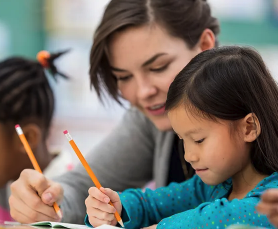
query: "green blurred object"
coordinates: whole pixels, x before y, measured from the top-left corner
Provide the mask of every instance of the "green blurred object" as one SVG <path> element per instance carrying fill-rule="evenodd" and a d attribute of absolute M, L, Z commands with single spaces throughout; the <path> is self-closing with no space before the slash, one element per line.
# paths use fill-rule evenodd
<path fill-rule="evenodd" d="M 221 24 L 221 32 L 219 37 L 220 39 L 220 44 L 232 44 L 251 45 L 255 46 L 260 45 L 278 45 L 278 27 L 274 24 L 267 20 L 263 22 L 258 22 L 240 21 L 241 22 L 220 20 Z"/>
<path fill-rule="evenodd" d="M 52 10 L 48 8 L 54 3 L 53 7 L 59 7 L 59 4 L 54 5 L 58 1 L 52 1 L 51 5 L 48 1 L 40 0 L 25 0 L 21 1 L 15 0 L 0 0 L 0 28 L 2 23 L 6 29 L 7 28 L 9 35 L 8 55 L 22 55 L 27 57 L 34 58 L 39 50 L 44 49 L 46 37 L 51 35 L 46 33 L 44 18 Z M 228 18 L 219 18 L 221 26 L 221 32 L 219 38 L 221 45 L 228 44 L 233 44 L 250 45 L 255 47 L 260 46 L 269 46 L 278 45 L 278 0 L 270 0 L 264 2 L 268 9 L 267 15 L 264 19 L 256 21 L 244 20 L 232 20 Z M 57 23 L 57 18 L 53 18 L 53 23 Z M 61 13 L 68 8 L 61 8 Z M 1 29 L 0 31 L 0 48 L 1 46 Z"/>
<path fill-rule="evenodd" d="M 44 13 L 43 6 L 45 1 L 37 0 L 26 0 L 22 1 L 14 0 L 0 0 L 0 22 L 5 25 L 8 29 L 10 40 L 9 55 L 21 55 L 32 58 L 36 57 L 37 52 L 43 49 L 45 42 L 44 21 L 43 23 Z"/>

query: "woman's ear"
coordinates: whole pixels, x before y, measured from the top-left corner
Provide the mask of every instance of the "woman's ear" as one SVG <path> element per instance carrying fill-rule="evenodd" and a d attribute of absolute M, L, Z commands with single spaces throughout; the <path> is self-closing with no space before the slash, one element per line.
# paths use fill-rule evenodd
<path fill-rule="evenodd" d="M 209 29 L 205 29 L 202 33 L 199 40 L 198 45 L 201 50 L 202 51 L 203 51 L 214 48 L 215 46 L 215 36 L 213 32 Z"/>
<path fill-rule="evenodd" d="M 260 123 L 257 117 L 254 113 L 249 113 L 248 116 L 247 114 L 243 120 L 243 131 L 244 141 L 247 142 L 252 142 L 256 140 L 260 134 L 261 132 L 261 128 Z"/>
<path fill-rule="evenodd" d="M 32 123 L 33 124 L 28 124 L 21 126 L 22 129 L 27 141 L 29 144 L 33 152 L 36 151 L 36 150 L 42 139 L 42 132 L 41 128 L 37 125 Z M 17 151 L 22 153 L 26 153 L 26 152 L 22 143 L 19 138 L 15 130 L 14 140 L 13 142 L 15 147 Z"/>

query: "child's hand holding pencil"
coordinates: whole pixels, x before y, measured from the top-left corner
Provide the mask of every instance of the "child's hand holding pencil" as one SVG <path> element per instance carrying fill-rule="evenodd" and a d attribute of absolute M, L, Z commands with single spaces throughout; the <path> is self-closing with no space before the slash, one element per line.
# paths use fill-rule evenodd
<path fill-rule="evenodd" d="M 20 126 L 17 124 L 15 127 L 17 133 L 22 143 L 31 162 L 34 168 L 38 173 L 42 174 L 42 171 L 39 165 L 27 140 Z M 55 219 L 61 220 L 62 218 L 62 213 L 57 203 L 55 202 L 54 201 L 51 205 L 55 210 L 57 214 L 58 218 L 56 216 Z M 44 183 L 47 183 L 46 179 L 42 176 L 41 181 L 40 179 L 38 180 L 42 182 L 39 184 L 43 185 L 43 183 L 47 186 L 50 186 Z M 38 193 L 41 197 L 42 195 L 44 190 L 38 190 L 37 194 Z M 11 196 L 10 201 L 10 203 L 13 199 Z M 41 201 L 37 201 L 41 204 L 39 205 L 42 206 L 41 203 Z M 28 220 L 25 216 L 25 219 L 23 220 Z M 14 187 L 16 185 L 14 185 L 10 187 Z M 11 208 L 11 213 L 13 212 Z M 32 215 L 36 215 L 38 214 L 34 214 Z M 34 198 L 36 197 L 37 199 L 36 195 Z M 47 189 L 46 187 L 44 188 Z M 22 207 L 22 204 L 21 205 Z"/>
<path fill-rule="evenodd" d="M 114 222 L 114 217 L 119 224 L 124 227 L 123 221 L 120 216 L 122 207 L 119 196 L 118 194 L 110 189 L 104 189 L 101 185 L 91 168 L 77 146 L 71 136 L 67 130 L 65 130 L 64 133 L 73 149 L 86 170 L 96 187 L 97 188 L 90 188 L 88 193 L 93 195 L 91 197 L 99 201 L 92 201 L 87 198 L 86 203 L 89 201 L 89 205 L 87 207 L 87 211 L 92 208 L 94 209 L 90 215 L 94 217 L 89 221 L 94 227 L 99 225 L 106 224 L 104 223 L 112 225 L 117 225 Z M 102 202 L 107 205 L 108 203 L 111 207 L 104 206 Z M 100 206 L 104 207 L 103 210 Z M 117 205 L 114 207 L 114 203 Z M 104 192 L 104 196 L 102 195 Z M 119 214 L 118 208 L 120 212 Z M 97 218 L 97 216 L 101 218 Z M 89 217 L 89 212 L 88 215 Z"/>
<path fill-rule="evenodd" d="M 95 227 L 99 226 L 103 224 L 113 225 L 114 227 L 117 223 L 117 220 L 114 215 L 116 211 L 116 209 L 120 216 L 121 215 L 122 207 L 122 205 L 118 193 L 108 188 L 104 188 L 102 187 L 99 189 L 95 187 L 91 187 L 88 192 L 89 194 L 85 202 L 89 221 L 92 226 Z M 110 200 L 114 206 L 114 207 L 109 204 Z"/>

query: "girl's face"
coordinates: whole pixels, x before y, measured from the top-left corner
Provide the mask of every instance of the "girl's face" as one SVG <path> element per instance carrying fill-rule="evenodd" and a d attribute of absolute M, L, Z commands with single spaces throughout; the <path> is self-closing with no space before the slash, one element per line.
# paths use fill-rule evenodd
<path fill-rule="evenodd" d="M 10 124 L 3 125 L 0 121 L 0 188 L 7 184 L 7 182 L 14 180 L 18 178 L 22 170 L 28 168 L 33 168 L 32 164 L 14 128 L 14 125 Z M 22 127 L 27 140 L 30 145 L 39 164 L 42 170 L 47 166 L 52 158 L 44 148 L 46 144 L 37 139 L 41 139 L 41 129 L 34 124 L 29 124 Z"/>
<path fill-rule="evenodd" d="M 208 120 L 197 117 L 189 112 L 186 111 L 184 105 L 180 105 L 169 112 L 168 115 L 172 126 L 174 130 L 184 142 L 185 160 L 189 162 L 196 171 L 196 174 L 199 175 L 203 182 L 209 185 L 217 185 L 236 175 L 250 167 L 251 163 L 249 154 L 250 150 L 250 144 L 245 141 L 243 136 L 237 130 L 233 129 L 231 121 L 221 120 L 217 120 L 218 122 Z"/>
<path fill-rule="evenodd" d="M 15 174 L 21 173 L 20 172 L 18 166 L 19 166 L 21 162 L 19 158 L 16 155 L 15 147 L 13 143 L 13 134 L 11 134 L 11 131 L 7 132 L 7 127 L 1 123 L 0 124 L 0 175 L 0 188 L 4 186 L 7 182 L 14 178 L 16 178 Z"/>
<path fill-rule="evenodd" d="M 146 25 L 139 27 L 132 27 L 120 32 L 115 33 L 109 42 L 108 51 L 108 57 L 112 72 L 118 80 L 118 87 L 123 98 L 129 101 L 132 105 L 136 107 L 148 117 L 156 126 L 159 130 L 168 130 L 172 128 L 165 112 L 165 104 L 169 87 L 175 77 L 192 58 L 202 51 L 198 46 L 192 50 L 188 48 L 183 40 L 169 35 L 163 28 L 158 25 Z"/>

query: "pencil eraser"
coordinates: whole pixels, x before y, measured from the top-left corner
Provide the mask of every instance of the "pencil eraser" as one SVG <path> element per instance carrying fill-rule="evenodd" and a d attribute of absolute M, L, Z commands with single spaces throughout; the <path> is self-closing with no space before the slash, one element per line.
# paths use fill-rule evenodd
<path fill-rule="evenodd" d="M 68 131 L 66 130 L 62 132 L 65 134 L 68 134 Z"/>
<path fill-rule="evenodd" d="M 15 124 L 15 128 L 16 128 L 20 127 L 18 123 L 16 126 Z"/>

